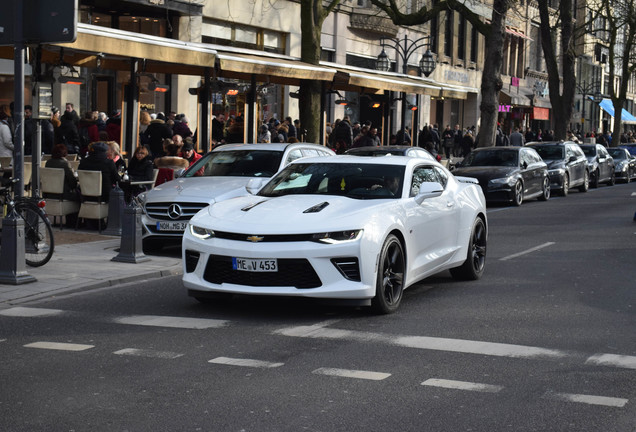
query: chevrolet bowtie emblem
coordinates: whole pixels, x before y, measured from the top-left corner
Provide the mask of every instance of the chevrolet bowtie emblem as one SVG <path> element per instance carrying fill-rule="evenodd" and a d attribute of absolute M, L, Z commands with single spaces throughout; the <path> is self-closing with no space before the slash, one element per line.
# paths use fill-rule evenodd
<path fill-rule="evenodd" d="M 253 242 L 259 242 L 263 240 L 265 238 L 261 236 L 250 236 L 246 238 L 248 239 L 246 240 Z"/>

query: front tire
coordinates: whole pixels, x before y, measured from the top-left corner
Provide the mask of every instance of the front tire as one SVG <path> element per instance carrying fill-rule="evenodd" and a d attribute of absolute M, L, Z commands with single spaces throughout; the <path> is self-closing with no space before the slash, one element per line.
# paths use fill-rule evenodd
<path fill-rule="evenodd" d="M 598 188 L 599 184 L 599 177 L 600 175 L 599 170 L 596 170 L 592 175 L 590 183 L 590 187 L 593 188 Z"/>
<path fill-rule="evenodd" d="M 450 269 L 451 276 L 457 280 L 478 280 L 482 275 L 485 269 L 485 265 L 487 246 L 487 233 L 486 226 L 483 220 L 479 217 L 475 219 L 468 245 L 468 250 L 466 259 L 461 266 Z"/>
<path fill-rule="evenodd" d="M 583 184 L 577 189 L 581 192 L 587 192 L 589 189 L 590 183 L 589 174 L 587 170 L 586 170 L 584 175 L 584 179 Z"/>
<path fill-rule="evenodd" d="M 561 194 L 564 197 L 568 195 L 569 191 L 569 175 L 567 174 L 566 173 L 563 179 Z"/>
<path fill-rule="evenodd" d="M 523 200 L 523 185 L 521 181 L 517 181 L 515 184 L 514 189 L 513 203 L 515 206 L 519 206 L 522 204 Z"/>
<path fill-rule="evenodd" d="M 545 177 L 543 181 L 542 188 L 542 193 L 539 197 L 539 200 L 544 201 L 545 201 L 549 200 L 551 192 L 550 187 L 550 181 L 548 177 Z"/>
<path fill-rule="evenodd" d="M 403 295 L 406 262 L 403 248 L 401 243 L 395 235 L 389 235 L 383 245 L 380 254 L 376 284 L 376 294 L 372 301 L 372 308 L 376 313 L 385 314 L 389 314 L 395 312 L 398 308 L 401 302 Z"/>
<path fill-rule="evenodd" d="M 608 186 L 614 186 L 616 182 L 616 179 L 615 172 L 612 172 L 610 179 L 607 183 Z"/>

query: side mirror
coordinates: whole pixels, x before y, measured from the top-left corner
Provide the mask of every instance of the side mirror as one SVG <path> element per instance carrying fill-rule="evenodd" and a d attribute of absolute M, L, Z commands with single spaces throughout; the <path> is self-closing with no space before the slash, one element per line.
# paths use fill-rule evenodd
<path fill-rule="evenodd" d="M 569 163 L 574 162 L 578 159 L 577 158 L 576 156 L 571 156 L 568 160 Z"/>
<path fill-rule="evenodd" d="M 521 168 L 523 169 L 527 169 L 528 167 L 528 163 L 525 161 L 524 160 L 521 164 Z"/>
<path fill-rule="evenodd" d="M 441 184 L 436 182 L 423 182 L 420 186 L 419 193 L 415 196 L 415 200 L 419 205 L 427 199 L 433 198 L 441 196 L 444 190 Z"/>
<path fill-rule="evenodd" d="M 253 178 L 248 181 L 246 188 L 247 192 L 253 195 L 257 194 L 260 190 L 269 180 L 269 178 Z"/>

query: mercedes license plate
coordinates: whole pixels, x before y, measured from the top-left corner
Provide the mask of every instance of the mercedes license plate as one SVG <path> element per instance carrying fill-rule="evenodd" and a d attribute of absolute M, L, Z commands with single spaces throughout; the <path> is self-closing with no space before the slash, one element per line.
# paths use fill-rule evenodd
<path fill-rule="evenodd" d="M 264 259 L 242 258 L 233 257 L 232 260 L 233 269 L 238 271 L 259 272 L 277 272 L 277 259 Z"/>
<path fill-rule="evenodd" d="M 187 226 L 188 221 L 184 222 L 161 222 L 161 221 L 156 223 L 156 227 L 157 231 L 179 231 L 183 232 Z"/>

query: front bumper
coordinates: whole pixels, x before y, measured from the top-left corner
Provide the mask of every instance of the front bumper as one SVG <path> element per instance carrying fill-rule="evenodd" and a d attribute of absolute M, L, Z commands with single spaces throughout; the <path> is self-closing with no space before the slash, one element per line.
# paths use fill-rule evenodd
<path fill-rule="evenodd" d="M 375 270 L 377 253 L 361 253 L 361 244 L 360 240 L 338 244 L 322 244 L 306 241 L 290 242 L 250 243 L 243 241 L 213 238 L 205 240 L 196 238 L 187 232 L 183 235 L 182 252 L 184 270 L 183 282 L 190 295 L 218 292 L 239 294 L 289 296 L 331 299 L 372 299 L 375 294 Z M 276 259 L 278 263 L 278 272 L 247 272 L 234 269 L 232 265 L 232 257 L 260 259 Z"/>

